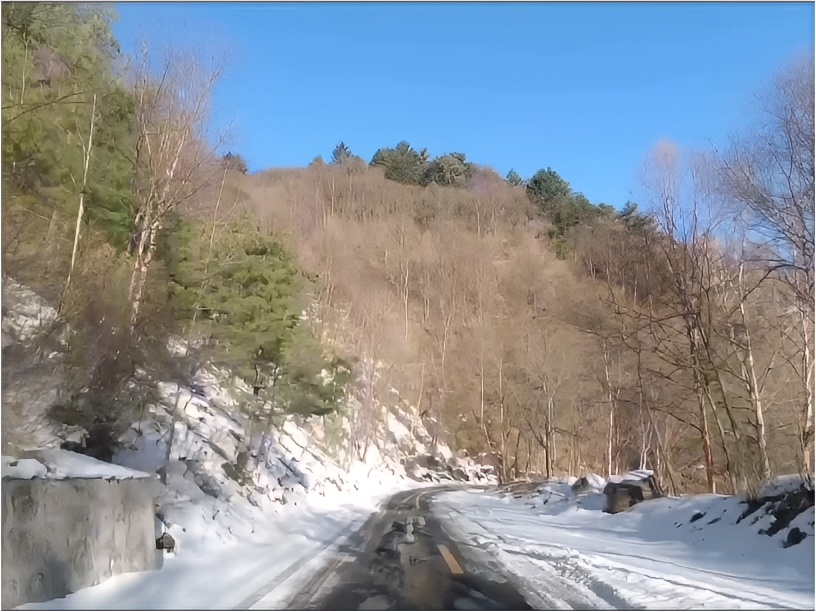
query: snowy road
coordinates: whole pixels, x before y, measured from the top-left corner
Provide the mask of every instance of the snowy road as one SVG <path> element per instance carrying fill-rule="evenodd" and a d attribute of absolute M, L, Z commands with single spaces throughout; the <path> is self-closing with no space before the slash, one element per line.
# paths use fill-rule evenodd
<path fill-rule="evenodd" d="M 808 534 L 805 542 L 785 549 L 785 529 L 772 538 L 758 532 L 773 520 L 762 512 L 741 521 L 746 505 L 738 499 L 714 495 L 652 500 L 615 516 L 600 512 L 600 495 L 575 496 L 566 482 L 528 484 L 524 493 L 505 488 L 426 487 L 396 493 L 378 505 L 333 499 L 318 507 L 293 507 L 230 546 L 215 544 L 223 535 L 214 529 L 211 514 L 197 518 L 191 505 L 187 526 L 203 521 L 195 533 L 211 535 L 208 539 L 186 538 L 179 558 L 168 559 L 161 571 L 125 574 L 57 600 L 22 606 L 26 609 L 390 609 L 814 609 L 813 507 L 805 511 L 790 524 Z"/>
<path fill-rule="evenodd" d="M 447 534 L 429 508 L 429 500 L 447 487 L 403 492 L 394 496 L 358 530 L 326 554 L 321 567 L 306 568 L 291 575 L 286 581 L 299 584 L 297 591 L 289 598 L 279 592 L 289 593 L 286 584 L 278 584 L 265 595 L 248 602 L 253 609 L 272 609 L 276 608 L 332 610 L 399 609 L 465 609 L 470 610 L 531 609 L 525 600 L 498 567 L 486 567 L 480 562 L 474 563 Z"/>
<path fill-rule="evenodd" d="M 578 502 L 563 483 L 551 483 L 528 494 L 511 494 L 505 491 L 441 487 L 397 494 L 361 528 L 301 573 L 293 576 L 288 598 L 274 590 L 251 604 L 256 609 L 497 609 L 601 610 L 620 609 L 813 609 L 813 545 L 784 549 L 779 542 L 757 532 L 763 523 L 736 520 L 745 508 L 738 500 L 717 495 L 655 500 L 620 515 L 601 514 L 597 495 Z M 812 510 L 798 522 L 805 528 L 812 522 Z"/>

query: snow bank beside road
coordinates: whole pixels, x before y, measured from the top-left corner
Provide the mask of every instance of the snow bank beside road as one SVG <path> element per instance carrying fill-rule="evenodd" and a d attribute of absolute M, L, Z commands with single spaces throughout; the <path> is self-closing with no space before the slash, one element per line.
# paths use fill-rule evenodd
<path fill-rule="evenodd" d="M 162 570 L 127 574 L 116 576 L 95 587 L 84 589 L 60 599 L 21 606 L 17 609 L 43 610 L 136 609 L 247 609 L 263 595 L 286 579 L 289 573 L 333 545 L 340 535 L 358 529 L 376 506 L 375 501 L 359 495 L 355 503 L 335 504 L 331 506 L 291 507 L 274 521 L 258 521 L 252 536 L 214 549 L 213 538 L 203 537 L 207 528 L 214 525 L 212 518 L 201 514 L 195 506 L 187 505 L 186 532 L 179 526 L 171 528 L 171 534 L 196 535 L 185 538 L 181 554 L 165 560 Z"/>
<path fill-rule="evenodd" d="M 630 511 L 614 515 L 602 514 L 592 500 L 598 495 L 590 492 L 582 498 L 583 507 L 569 494 L 567 483 L 552 483 L 522 495 L 509 493 L 489 495 L 458 492 L 442 494 L 432 507 L 451 535 L 467 543 L 474 558 L 493 559 L 512 573 L 532 606 L 543 607 L 679 609 L 706 608 L 737 609 L 814 609 L 813 507 L 808 509 L 772 538 L 757 531 L 770 525 L 773 518 L 760 514 L 737 522 L 747 508 L 738 498 L 712 495 L 683 498 L 662 498 L 635 505 Z M 797 526 L 809 536 L 802 544 L 783 549 L 786 531 Z"/>
<path fill-rule="evenodd" d="M 2 477 L 21 479 L 44 478 L 52 479 L 83 478 L 115 479 L 148 478 L 149 474 L 124 467 L 100 461 L 91 457 L 60 449 L 46 449 L 41 451 L 31 452 L 29 457 L 18 459 L 6 456 L 2 456 Z"/>

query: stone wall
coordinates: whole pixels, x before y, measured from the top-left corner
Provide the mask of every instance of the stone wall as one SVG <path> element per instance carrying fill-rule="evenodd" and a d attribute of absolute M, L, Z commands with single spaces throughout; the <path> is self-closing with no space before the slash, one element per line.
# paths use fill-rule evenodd
<path fill-rule="evenodd" d="M 149 478 L 124 480 L 77 478 L 60 480 L 40 479 L 23 480 L 3 478 L 2 486 L 2 608 L 6 609 L 26 603 L 50 600 L 99 583 L 114 575 L 129 572 L 157 569 L 161 566 L 161 554 L 156 551 L 154 532 L 154 510 Z"/>

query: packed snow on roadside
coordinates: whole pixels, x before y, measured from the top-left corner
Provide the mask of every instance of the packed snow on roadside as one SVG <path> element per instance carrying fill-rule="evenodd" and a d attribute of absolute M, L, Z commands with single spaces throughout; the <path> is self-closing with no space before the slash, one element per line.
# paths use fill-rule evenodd
<path fill-rule="evenodd" d="M 96 586 L 80 590 L 63 598 L 20 606 L 15 609 L 67 610 L 108 609 L 247 609 L 275 587 L 283 596 L 297 586 L 286 580 L 292 571 L 321 557 L 328 548 L 342 544 L 342 535 L 360 528 L 371 512 L 376 509 L 376 499 L 370 490 L 351 498 L 347 496 L 322 503 L 303 504 L 282 509 L 272 520 L 241 504 L 229 508 L 215 502 L 208 504 L 203 500 L 190 502 L 173 515 L 182 523 L 166 529 L 180 545 L 178 552 L 167 555 L 161 570 L 117 575 Z M 226 511 L 230 512 L 224 521 L 221 515 Z"/>
<path fill-rule="evenodd" d="M 27 479 L 37 478 L 58 479 L 74 478 L 117 479 L 148 478 L 149 474 L 98 460 L 94 458 L 65 450 L 53 448 L 29 453 L 34 456 L 18 459 L 7 456 L 2 457 L 2 478 Z"/>
<path fill-rule="evenodd" d="M 570 481 L 506 488 L 495 494 L 462 491 L 443 493 L 431 506 L 451 536 L 465 547 L 465 571 L 479 571 L 478 567 L 467 568 L 468 558 L 484 566 L 502 566 L 532 606 L 542 609 L 700 609 L 814 609 L 814 509 L 812 505 L 771 537 L 765 533 L 774 523 L 770 502 L 749 503 L 737 496 L 704 495 L 679 498 L 666 497 L 637 504 L 628 511 L 614 515 L 601 512 L 603 480 L 593 476 L 591 488 L 576 496 Z M 803 481 L 787 476 L 768 489 L 794 491 Z M 787 534 L 797 528 L 806 536 L 803 542 L 790 547 Z"/>

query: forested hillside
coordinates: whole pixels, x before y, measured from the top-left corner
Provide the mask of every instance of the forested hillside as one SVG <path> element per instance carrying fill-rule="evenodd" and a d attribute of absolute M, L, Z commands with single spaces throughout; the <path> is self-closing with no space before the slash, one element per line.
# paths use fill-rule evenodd
<path fill-rule="evenodd" d="M 673 491 L 753 489 L 764 477 L 813 470 L 813 260 L 814 190 L 812 57 L 796 58 L 770 82 L 759 101 L 759 118 L 718 150 L 688 153 L 665 141 L 648 153 L 642 176 L 648 202 L 592 203 L 548 165 L 526 180 L 512 170 L 505 178 L 457 152 L 432 154 L 404 142 L 382 147 L 368 163 L 340 142 L 327 163 L 318 155 L 308 167 L 247 174 L 246 162 L 209 135 L 208 103 L 222 66 L 179 51 L 168 55 L 145 49 L 140 57 L 123 58 L 110 31 L 110 15 L 94 5 L 4 3 L 2 8 L 3 102 L 3 274 L 42 294 L 60 313 L 54 332 L 38 339 L 43 355 L 64 338 L 68 353 L 58 375 L 64 382 L 52 417 L 95 433 L 96 447 L 111 448 L 152 391 L 130 383 L 138 371 L 162 371 L 183 379 L 205 361 L 228 367 L 254 387 L 258 401 L 243 409 L 261 425 L 269 410 L 323 415 L 348 409 L 343 400 L 350 384 L 361 386 L 367 399 L 352 420 L 350 448 L 370 443 L 381 415 L 375 398 L 395 388 L 412 401 L 432 434 L 455 448 L 492 453 L 504 478 L 651 467 Z M 24 445 L 25 406 L 6 385 L 40 373 L 41 361 L 5 360 L 3 371 L 3 445 Z M 184 360 L 166 353 L 172 335 L 189 340 L 194 350 Z"/>

